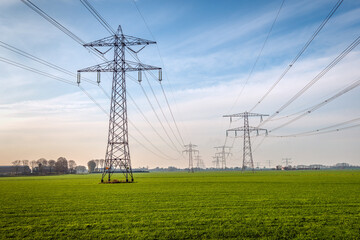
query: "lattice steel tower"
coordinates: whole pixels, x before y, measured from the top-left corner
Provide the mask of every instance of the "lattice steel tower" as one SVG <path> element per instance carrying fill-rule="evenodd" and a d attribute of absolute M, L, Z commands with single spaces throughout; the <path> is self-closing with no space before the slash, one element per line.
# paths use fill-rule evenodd
<path fill-rule="evenodd" d="M 126 35 L 123 34 L 120 24 L 117 31 L 114 35 L 89 43 L 83 45 L 86 47 L 108 47 L 109 49 L 102 54 L 107 53 L 112 47 L 114 50 L 113 60 L 109 61 L 90 67 L 78 70 L 78 84 L 80 81 L 80 72 L 98 72 L 98 82 L 100 82 L 100 72 L 113 72 L 112 88 L 108 138 L 105 160 L 104 169 L 102 176 L 101 181 L 102 183 L 107 175 L 109 183 L 112 175 L 117 168 L 124 174 L 126 182 L 133 182 L 134 180 L 132 171 L 129 147 L 128 134 L 127 104 L 126 99 L 126 81 L 125 77 L 126 72 L 135 71 L 139 71 L 139 78 L 141 78 L 141 71 L 154 70 L 159 70 L 159 79 L 161 82 L 161 68 L 143 64 L 140 62 L 133 62 L 125 59 L 125 50 L 127 49 L 135 53 L 139 52 L 146 46 L 150 44 L 156 44 L 156 42 Z M 145 45 L 137 51 L 130 48 L 132 46 L 142 46 L 140 45 Z"/>
<path fill-rule="evenodd" d="M 230 122 L 232 122 L 232 118 L 242 118 L 244 119 L 244 123 L 243 127 L 240 127 L 226 130 L 226 134 L 228 137 L 228 132 L 231 131 L 235 132 L 235 137 L 237 137 L 237 132 L 240 132 L 239 131 L 244 133 L 243 137 L 244 141 L 243 146 L 243 163 L 242 170 L 244 171 L 247 167 L 251 167 L 253 171 L 254 170 L 254 166 L 252 153 L 251 144 L 250 133 L 254 131 L 256 131 L 258 136 L 259 135 L 259 131 L 265 131 L 267 135 L 268 131 L 266 129 L 255 127 L 250 127 L 249 124 L 249 117 L 254 117 L 259 116 L 262 122 L 264 116 L 268 116 L 270 115 L 254 113 L 247 112 L 243 112 L 243 113 L 234 114 L 230 115 L 225 115 L 222 117 L 230 117 Z"/>
<path fill-rule="evenodd" d="M 218 152 L 215 155 L 220 155 L 221 157 L 221 167 L 222 169 L 226 169 L 226 161 L 227 155 L 228 157 L 231 153 L 230 152 L 231 147 L 230 147 L 223 145 L 224 146 L 213 147 L 218 151 L 219 151 L 218 149 L 220 149 L 220 152 Z M 226 151 L 226 148 L 230 149 L 228 150 L 230 151 Z"/>
<path fill-rule="evenodd" d="M 194 172 L 193 163 L 193 153 L 199 153 L 199 151 L 194 148 L 198 146 L 193 144 L 189 143 L 191 144 L 185 145 L 183 146 L 187 149 L 182 152 L 184 152 L 189 154 L 189 172 Z"/>

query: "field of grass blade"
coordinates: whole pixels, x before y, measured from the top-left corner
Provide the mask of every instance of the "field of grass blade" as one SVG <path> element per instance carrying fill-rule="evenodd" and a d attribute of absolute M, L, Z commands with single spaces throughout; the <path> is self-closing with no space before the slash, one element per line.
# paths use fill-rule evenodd
<path fill-rule="evenodd" d="M 95 239 L 228 239 L 258 238 L 283 239 L 295 238 L 302 239 L 329 239 L 333 238 L 348 239 L 360 239 L 360 171 L 271 171 L 250 173 L 233 172 L 165 173 L 143 173 L 134 175 L 136 183 L 130 184 L 99 184 L 101 174 L 30 177 L 14 177 L 0 178 L 0 238 L 35 239 L 49 238 L 53 239 L 70 238 Z"/>

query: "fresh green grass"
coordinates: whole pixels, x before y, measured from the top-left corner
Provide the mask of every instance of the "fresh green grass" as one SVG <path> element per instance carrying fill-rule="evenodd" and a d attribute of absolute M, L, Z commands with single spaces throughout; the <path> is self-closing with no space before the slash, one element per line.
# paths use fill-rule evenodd
<path fill-rule="evenodd" d="M 135 184 L 98 184 L 101 175 L 71 175 L 57 176 L 0 178 L 0 238 L 61 239 L 59 238 L 105 239 L 218 239 L 231 238 L 235 239 L 252 238 L 286 239 L 290 238 L 307 239 L 360 239 L 360 171 L 276 171 L 251 173 L 231 172 L 171 173 L 151 173 L 135 174 Z"/>

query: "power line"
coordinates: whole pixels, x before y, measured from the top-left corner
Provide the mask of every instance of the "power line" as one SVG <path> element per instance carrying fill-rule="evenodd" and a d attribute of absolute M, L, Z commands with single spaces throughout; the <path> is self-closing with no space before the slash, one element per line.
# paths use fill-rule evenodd
<path fill-rule="evenodd" d="M 37 13 L 42 17 L 61 31 L 67 35 L 79 44 L 83 46 L 86 42 L 84 41 L 61 24 L 53 18 L 51 17 L 47 14 L 41 9 L 29 0 L 21 0 L 22 2 Z M 104 60 L 106 60 L 102 54 L 97 50 L 91 47 L 87 47 L 88 50 L 97 56 L 103 59 Z"/>
<path fill-rule="evenodd" d="M 305 51 L 311 43 L 323 28 L 339 7 L 342 4 L 343 0 L 338 0 L 338 1 L 335 5 L 331 10 L 330 12 L 323 21 L 310 38 L 305 44 L 298 54 L 295 57 L 285 70 L 280 76 L 277 80 L 263 96 L 250 110 L 250 112 L 254 110 L 269 94 L 283 78 L 287 73 L 293 66 Z"/>
<path fill-rule="evenodd" d="M 78 87 L 82 90 L 80 91 L 83 91 L 92 102 L 97 105 L 102 112 L 104 112 L 109 118 L 109 114 L 97 101 L 86 91 L 85 90 L 82 86 L 79 85 Z"/>
<path fill-rule="evenodd" d="M 252 75 L 255 68 L 258 62 L 261 55 L 270 35 L 277 20 L 281 10 L 284 4 L 285 0 L 282 0 L 280 7 L 273 22 L 269 31 L 264 42 L 256 59 L 246 80 L 244 84 L 235 101 L 230 110 L 236 105 L 244 89 Z M 252 111 L 251 109 L 250 112 Z"/>
<path fill-rule="evenodd" d="M 153 144 L 154 143 L 150 141 L 132 122 L 129 118 L 128 120 L 129 122 L 132 127 L 137 130 L 137 131 L 142 137 L 144 139 L 155 149 L 163 155 L 163 156 L 156 154 L 157 156 L 162 158 L 165 159 L 172 159 L 172 157 L 170 157 L 167 155 L 157 147 Z"/>
<path fill-rule="evenodd" d="M 169 112 L 170 112 L 171 116 L 176 128 L 182 143 L 184 143 L 183 139 L 180 132 L 170 106 L 166 95 L 162 85 L 161 83 L 161 79 L 157 79 L 151 71 L 146 71 L 144 73 L 146 80 L 155 99 L 164 118 L 166 122 L 177 142 L 181 145 L 180 141 L 179 141 L 174 132 L 168 120 L 165 115 L 161 105 L 160 104 L 152 87 L 146 74 L 146 72 L 150 74 L 155 80 L 159 80 L 159 81 L 162 91 L 163 94 L 167 104 Z M 142 64 L 136 53 L 132 52 L 131 52 L 127 50 L 128 53 L 137 61 Z"/>
<path fill-rule="evenodd" d="M 339 92 L 331 97 L 313 106 L 307 110 L 307 111 L 300 115 L 284 123 L 277 127 L 270 130 L 269 132 L 272 132 L 290 124 L 313 112 L 327 104 L 339 97 L 345 94 L 360 85 L 360 79 L 356 81 L 349 86 Z"/>
<path fill-rule="evenodd" d="M 305 107 L 300 110 L 290 114 L 283 116 L 275 118 L 274 118 L 268 121 L 277 121 L 286 119 L 292 117 L 297 116 L 306 112 L 312 109 L 315 106 L 311 106 L 309 107 Z M 339 89 L 336 89 L 336 91 L 330 91 L 332 92 L 321 98 L 328 98 L 332 97 L 338 93 L 339 91 Z M 351 83 L 346 85 L 346 88 L 349 87 L 355 83 Z M 293 111 L 291 110 L 292 111 L 287 111 L 289 112 Z M 295 110 L 297 109 L 296 107 Z"/>
<path fill-rule="evenodd" d="M 168 109 L 172 118 L 174 124 L 176 128 L 178 134 L 181 140 L 183 145 L 185 145 L 184 142 L 183 138 L 179 130 L 177 123 L 175 119 L 171 108 L 169 102 L 162 84 L 162 81 L 158 81 L 160 85 L 163 95 L 167 104 Z M 169 123 L 162 110 L 162 107 L 159 105 L 159 107 L 161 110 L 173 134 L 177 141 L 181 144 L 174 133 Z M 156 80 L 158 80 L 151 71 L 145 71 L 147 72 Z M 146 74 L 145 76 L 151 89 L 154 95 L 154 92 L 149 82 L 147 76 L 146 78 Z M 155 98 L 158 103 L 159 104 L 159 103 L 157 100 L 155 94 L 154 96 Z M 135 54 L 137 60 L 140 61 L 136 55 Z"/>
<path fill-rule="evenodd" d="M 175 107 L 177 107 L 176 101 L 174 95 L 172 87 L 170 83 L 168 75 L 166 69 L 164 61 L 158 44 L 156 46 L 164 73 L 165 73 L 166 79 L 168 83 L 170 88 L 170 92 L 172 96 L 173 100 L 175 104 Z M 136 2 L 136 0 L 133 0 L 133 2 L 137 10 L 145 25 L 154 41 L 156 41 L 156 39 L 149 26 L 147 23 Z M 169 109 L 171 113 L 173 119 L 177 129 L 178 131 L 178 127 L 172 113 L 172 111 L 169 104 Z M 183 144 L 184 146 L 184 142 L 182 137 L 179 131 L 178 132 L 179 134 Z M 165 98 L 167 99 L 167 98 L 164 93 Z"/>
<path fill-rule="evenodd" d="M 77 84 L 73 82 L 63 78 L 50 74 L 40 70 L 38 70 L 34 68 L 18 63 L 13 61 L 6 58 L 0 57 L 0 61 L 4 62 L 9 64 L 26 70 L 29 71 L 45 76 L 56 80 L 70 85 L 77 86 Z"/>
<path fill-rule="evenodd" d="M 353 50 L 360 42 L 360 36 L 354 41 L 340 54 L 329 64 L 318 74 L 307 84 L 289 100 L 267 119 L 261 123 L 260 124 L 259 126 L 263 125 L 274 117 L 287 107 L 298 98 L 306 91 L 318 81 L 329 71 L 339 63 L 343 58 L 347 56 L 347 54 Z"/>
<path fill-rule="evenodd" d="M 127 94 L 127 95 L 133 103 L 144 119 L 150 126 L 152 129 L 161 140 L 165 143 L 171 148 L 173 147 L 158 133 L 158 132 L 151 123 L 146 116 L 142 111 L 134 100 L 129 93 L 128 91 Z"/>
<path fill-rule="evenodd" d="M 275 137 L 279 138 L 290 137 L 296 137 L 309 136 L 326 133 L 335 132 L 348 129 L 353 128 L 360 126 L 360 124 L 358 124 L 346 127 L 340 128 L 337 127 L 339 127 L 350 124 L 355 122 L 360 121 L 360 117 L 333 125 L 326 127 L 309 131 L 294 134 L 284 135 L 269 135 L 269 137 Z M 337 128 L 338 129 L 331 129 L 333 128 Z M 329 131 L 324 131 L 327 130 Z"/>
<path fill-rule="evenodd" d="M 142 91 L 146 98 L 151 108 L 155 115 L 163 130 L 173 146 L 175 150 L 181 154 L 181 153 L 178 149 L 169 135 L 163 124 L 155 110 L 155 109 L 148 96 L 145 91 L 145 90 L 142 85 L 143 84 L 140 84 Z"/>
<path fill-rule="evenodd" d="M 180 132 L 177 124 L 172 111 L 167 97 L 164 90 L 163 85 L 160 83 L 161 88 L 167 104 L 169 110 L 171 114 L 172 119 L 175 125 L 177 131 L 183 144 L 183 146 L 184 144 L 185 146 L 184 141 Z"/>
<path fill-rule="evenodd" d="M 111 25 L 107 23 L 107 22 L 93 6 L 86 0 L 80 0 L 80 1 L 89 11 L 98 21 L 111 35 L 115 35 L 116 32 L 115 31 L 111 26 Z"/>
<path fill-rule="evenodd" d="M 70 76 L 75 77 L 76 77 L 76 74 L 63 68 L 59 66 L 42 59 L 35 56 L 11 45 L 6 43 L 2 41 L 0 41 L 0 47 L 2 47 L 20 55 L 24 57 L 28 58 L 41 64 L 59 71 L 64 73 Z M 94 81 L 86 78 L 84 78 L 84 81 L 96 85 L 98 85 L 99 84 Z"/>
<path fill-rule="evenodd" d="M 179 144 L 180 145 L 182 145 L 178 138 L 176 136 L 166 116 L 165 115 L 165 114 L 160 104 L 152 87 L 147 76 L 144 71 L 144 75 L 150 89 L 153 95 L 155 100 L 156 100 L 157 104 L 158 105 L 161 112 L 169 128 L 175 139 Z"/>

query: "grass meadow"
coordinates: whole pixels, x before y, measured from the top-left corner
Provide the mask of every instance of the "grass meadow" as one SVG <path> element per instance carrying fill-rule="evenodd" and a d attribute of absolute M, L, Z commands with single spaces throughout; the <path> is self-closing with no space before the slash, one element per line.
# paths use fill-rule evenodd
<path fill-rule="evenodd" d="M 278 239 L 360 239 L 360 171 L 270 171 L 250 173 L 233 172 L 165 173 L 148 173 L 134 174 L 136 183 L 126 184 L 99 184 L 101 174 L 28 177 L 14 177 L 0 178 L 0 238 L 33 239 L 150 239 L 236 239 L 255 238 Z"/>

